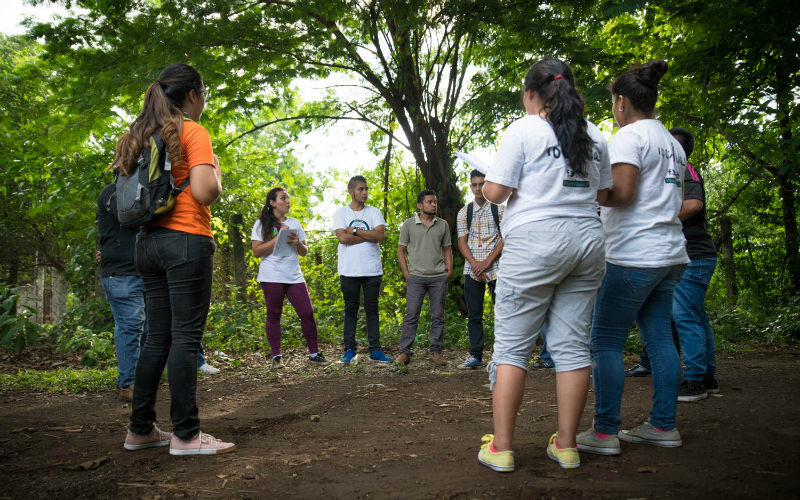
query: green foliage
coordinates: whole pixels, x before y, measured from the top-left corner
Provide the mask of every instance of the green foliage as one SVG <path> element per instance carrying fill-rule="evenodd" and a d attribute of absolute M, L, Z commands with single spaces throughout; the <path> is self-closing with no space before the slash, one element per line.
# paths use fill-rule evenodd
<path fill-rule="evenodd" d="M 30 316 L 34 315 L 36 311 L 24 305 L 26 311 L 14 313 L 19 298 L 16 288 L 10 288 L 0 284 L 0 347 L 10 347 L 15 352 L 20 352 L 25 346 L 36 344 L 43 331 L 42 327 L 30 320 Z"/>
<path fill-rule="evenodd" d="M 114 390 L 118 373 L 115 367 L 104 369 L 86 369 L 82 370 L 66 369 L 61 369 L 54 371 L 41 371 L 21 370 L 15 375 L 0 374 L 0 390 L 24 390 L 54 392 L 64 392 L 75 393 L 91 391 L 107 391 Z"/>

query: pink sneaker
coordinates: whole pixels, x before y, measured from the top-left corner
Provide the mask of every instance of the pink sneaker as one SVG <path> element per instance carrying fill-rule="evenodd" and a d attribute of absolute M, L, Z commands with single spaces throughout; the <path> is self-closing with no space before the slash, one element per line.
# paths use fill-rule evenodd
<path fill-rule="evenodd" d="M 231 452 L 235 450 L 235 444 L 221 441 L 206 433 L 199 432 L 197 436 L 189 440 L 182 440 L 173 435 L 170 444 L 170 449 L 169 453 L 172 455 L 211 455 Z"/>
<path fill-rule="evenodd" d="M 153 425 L 153 428 L 150 434 L 146 435 L 138 435 L 133 433 L 129 430 L 125 439 L 124 448 L 128 450 L 139 450 L 153 447 L 166 446 L 170 444 L 170 441 L 173 436 L 172 433 L 160 431 L 156 425 Z"/>

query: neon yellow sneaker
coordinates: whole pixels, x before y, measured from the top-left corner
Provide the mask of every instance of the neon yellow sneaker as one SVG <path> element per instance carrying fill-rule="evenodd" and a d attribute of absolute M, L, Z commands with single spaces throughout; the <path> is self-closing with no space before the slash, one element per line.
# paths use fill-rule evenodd
<path fill-rule="evenodd" d="M 497 472 L 514 472 L 514 455 L 512 451 L 491 452 L 493 438 L 493 434 L 485 434 L 481 440 L 483 443 L 478 454 L 479 462 Z"/>
<path fill-rule="evenodd" d="M 557 462 L 563 469 L 572 469 L 580 467 L 580 460 L 577 447 L 573 448 L 560 449 L 556 448 L 555 439 L 558 433 L 554 433 L 551 437 L 547 449 L 547 453 L 548 457 Z"/>

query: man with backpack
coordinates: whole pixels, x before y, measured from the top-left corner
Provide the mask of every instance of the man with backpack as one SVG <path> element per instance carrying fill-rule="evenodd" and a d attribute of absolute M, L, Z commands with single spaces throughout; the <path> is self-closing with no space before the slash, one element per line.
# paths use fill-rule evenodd
<path fill-rule="evenodd" d="M 126 401 L 132 401 L 135 369 L 139 357 L 140 341 L 147 329 L 143 283 L 134 265 L 135 242 L 138 228 L 122 228 L 115 215 L 116 209 L 109 201 L 116 190 L 116 185 L 112 183 L 104 188 L 99 196 L 96 216 L 100 239 L 100 256 L 102 283 L 106 297 L 110 304 L 115 324 L 114 337 L 118 367 L 117 385 L 119 389 L 120 398 Z"/>
<path fill-rule="evenodd" d="M 468 311 L 468 329 L 470 344 L 470 353 L 464 363 L 458 366 L 459 369 L 473 369 L 483 366 L 482 359 L 484 344 L 483 319 L 485 291 L 488 284 L 492 302 L 495 298 L 495 287 L 498 269 L 498 260 L 502 252 L 503 244 L 500 228 L 504 207 L 490 202 L 483 197 L 484 174 L 474 169 L 470 174 L 470 188 L 474 196 L 474 200 L 462 208 L 457 215 L 458 247 L 465 259 L 464 268 L 464 293 Z"/>

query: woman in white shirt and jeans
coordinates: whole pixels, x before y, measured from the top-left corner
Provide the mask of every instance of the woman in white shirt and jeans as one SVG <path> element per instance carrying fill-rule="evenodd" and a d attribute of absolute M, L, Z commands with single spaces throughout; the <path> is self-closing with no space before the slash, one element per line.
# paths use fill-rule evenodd
<path fill-rule="evenodd" d="M 604 274 L 604 232 L 596 210 L 598 198 L 602 200 L 611 184 L 611 172 L 606 141 L 597 128 L 583 118 L 584 101 L 575 89 L 572 70 L 559 59 L 546 59 L 537 63 L 528 71 L 523 82 L 523 103 L 528 115 L 513 123 L 505 133 L 494 161 L 485 178 L 484 196 L 493 203 L 508 202 L 501 227 L 505 245 L 501 259 L 496 295 L 494 355 L 487 368 L 493 388 L 494 435 L 485 435 L 478 461 L 498 472 L 514 471 L 512 443 L 516 417 L 521 403 L 528 364 L 539 331 L 546 322 L 548 346 L 555 361 L 559 417 L 558 432 L 551 436 L 547 449 L 547 455 L 566 469 L 580 466 L 576 442 L 576 433 L 589 388 L 591 363 L 589 344 L 589 325 L 592 303 Z"/>
<path fill-rule="evenodd" d="M 595 303 L 592 324 L 592 354 L 594 362 L 595 415 L 592 429 L 578 435 L 579 450 L 599 454 L 614 455 L 620 453 L 619 440 L 668 447 L 680 446 L 682 442 L 675 421 L 677 397 L 681 375 L 680 359 L 672 339 L 671 320 L 674 287 L 679 282 L 688 259 L 679 214 L 683 199 L 682 188 L 686 157 L 682 147 L 658 120 L 653 119 L 658 83 L 669 67 L 665 61 L 655 60 L 639 66 L 633 66 L 618 76 L 611 86 L 614 118 L 621 128 L 612 138 L 609 144 L 614 184 L 603 204 L 602 218 L 606 236 L 606 274 Z M 622 353 L 631 325 L 635 321 L 652 365 L 654 389 L 652 410 L 649 421 L 634 429 L 619 431 L 621 402 L 624 383 L 624 369 Z"/>

